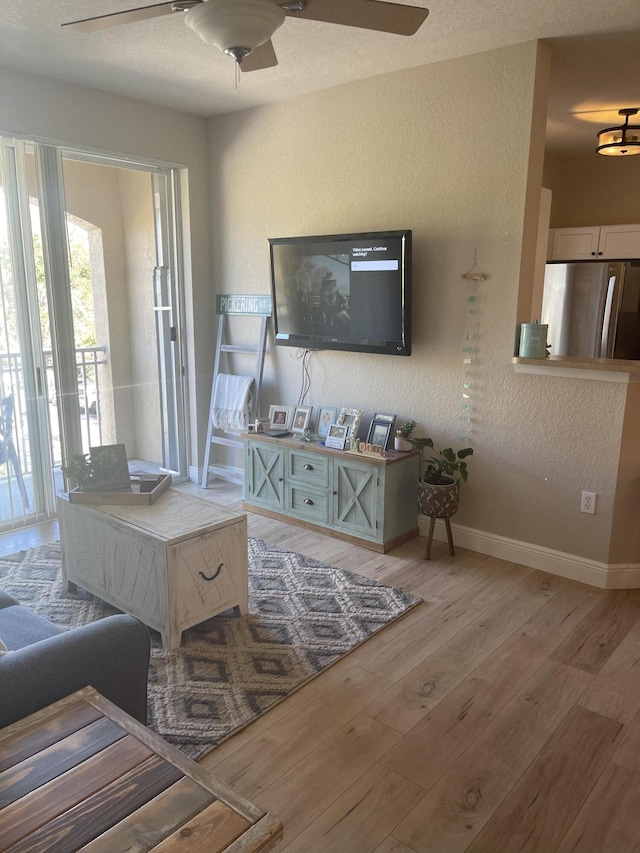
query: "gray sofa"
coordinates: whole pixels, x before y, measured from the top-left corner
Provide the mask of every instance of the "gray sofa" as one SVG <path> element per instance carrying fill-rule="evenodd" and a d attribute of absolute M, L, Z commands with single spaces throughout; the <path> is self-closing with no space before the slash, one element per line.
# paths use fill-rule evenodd
<path fill-rule="evenodd" d="M 146 723 L 147 681 L 150 650 L 149 634 L 142 622 L 130 615 L 115 615 L 66 631 L 18 604 L 12 597 L 0 590 L 0 638 L 9 651 L 0 656 L 0 728 L 8 725 L 85 686 L 89 685 L 142 723 Z"/>

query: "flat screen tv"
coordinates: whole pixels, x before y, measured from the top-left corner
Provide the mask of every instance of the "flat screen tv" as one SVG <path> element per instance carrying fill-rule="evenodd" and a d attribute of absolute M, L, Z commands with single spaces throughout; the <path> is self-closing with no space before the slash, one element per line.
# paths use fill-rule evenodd
<path fill-rule="evenodd" d="M 411 352 L 411 264 L 412 232 L 408 230 L 270 239 L 271 287 L 276 344 L 311 349 L 326 349 L 410 356 Z"/>

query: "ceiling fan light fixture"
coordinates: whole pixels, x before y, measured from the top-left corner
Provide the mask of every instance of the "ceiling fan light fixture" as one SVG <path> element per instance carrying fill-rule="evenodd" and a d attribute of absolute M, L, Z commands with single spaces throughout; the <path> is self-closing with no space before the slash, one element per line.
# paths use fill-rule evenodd
<path fill-rule="evenodd" d="M 215 46 L 222 52 L 232 56 L 239 64 L 243 58 L 262 44 L 270 40 L 272 35 L 282 24 L 286 17 L 283 9 L 270 0 L 205 0 L 185 13 L 185 23 L 204 41 Z"/>
<path fill-rule="evenodd" d="M 628 156 L 640 153 L 640 125 L 629 125 L 629 118 L 639 113 L 639 108 L 625 108 L 619 110 L 618 114 L 625 117 L 622 125 L 605 128 L 598 132 L 598 145 L 596 149 L 597 153 L 609 156 Z"/>

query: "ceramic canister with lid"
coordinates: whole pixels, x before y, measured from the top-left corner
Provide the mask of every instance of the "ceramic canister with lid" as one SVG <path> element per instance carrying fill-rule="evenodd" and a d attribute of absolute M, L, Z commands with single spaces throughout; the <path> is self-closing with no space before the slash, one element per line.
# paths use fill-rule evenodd
<path fill-rule="evenodd" d="M 525 323 L 521 324 L 519 356 L 525 358 L 545 358 L 548 356 L 547 345 L 548 324 L 540 324 L 536 319 L 530 323 Z"/>

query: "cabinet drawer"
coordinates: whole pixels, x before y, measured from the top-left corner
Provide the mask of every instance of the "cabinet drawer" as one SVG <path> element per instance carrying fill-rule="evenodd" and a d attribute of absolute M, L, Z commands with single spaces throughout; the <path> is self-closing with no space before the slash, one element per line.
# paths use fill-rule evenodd
<path fill-rule="evenodd" d="M 320 455 L 296 450 L 290 450 L 288 456 L 288 475 L 289 479 L 295 480 L 300 483 L 320 488 L 324 488 L 328 485 L 329 467 L 329 462 L 328 458 Z"/>
<path fill-rule="evenodd" d="M 287 510 L 292 514 L 311 522 L 320 523 L 324 524 L 328 523 L 328 495 L 326 491 L 317 490 L 296 484 L 297 483 L 289 483 L 287 496 L 288 502 Z"/>

